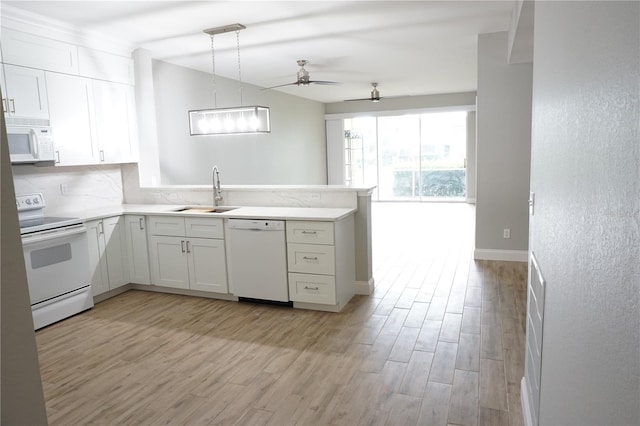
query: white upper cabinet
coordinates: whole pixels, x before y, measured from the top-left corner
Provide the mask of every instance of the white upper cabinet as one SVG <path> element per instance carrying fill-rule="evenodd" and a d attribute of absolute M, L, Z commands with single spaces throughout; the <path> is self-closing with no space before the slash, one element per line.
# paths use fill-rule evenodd
<path fill-rule="evenodd" d="M 130 58 L 96 50 L 83 47 L 78 47 L 79 75 L 95 79 L 111 81 L 130 85 L 134 84 L 133 60 Z"/>
<path fill-rule="evenodd" d="M 46 79 L 49 89 L 50 123 L 53 129 L 54 142 L 57 153 L 58 165 L 79 165 L 136 162 L 136 126 L 133 88 L 131 86 L 68 75 L 46 72 Z"/>
<path fill-rule="evenodd" d="M 67 43 L 31 34 L 4 28 L 2 28 L 2 59 L 5 63 L 58 72 L 78 75 L 78 57 L 77 46 Z"/>
<path fill-rule="evenodd" d="M 92 86 L 90 79 L 70 75 L 46 72 L 46 79 L 49 97 L 50 121 L 52 129 L 58 165 L 77 165 L 96 164 L 99 158 L 95 133 L 93 105 Z"/>
<path fill-rule="evenodd" d="M 3 83 L 2 90 L 3 97 L 2 100 L 6 117 L 49 119 L 49 112 L 47 98 L 47 94 L 44 71 L 25 67 L 9 65 L 4 65 L 0 70 L 4 69 L 4 77 L 0 77 Z"/>
<path fill-rule="evenodd" d="M 99 163 L 122 163 L 135 161 L 136 155 L 135 143 L 136 137 L 134 93 L 132 86 L 104 81 L 92 80 L 97 145 L 99 150 Z"/>

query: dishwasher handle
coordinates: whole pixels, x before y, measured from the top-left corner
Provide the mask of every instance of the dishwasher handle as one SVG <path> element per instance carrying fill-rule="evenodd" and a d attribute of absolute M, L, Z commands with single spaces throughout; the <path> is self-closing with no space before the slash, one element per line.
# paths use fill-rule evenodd
<path fill-rule="evenodd" d="M 281 232 L 285 230 L 285 221 L 279 220 L 257 219 L 229 219 L 228 225 L 230 230 L 237 231 L 235 230 L 250 231 L 281 231 Z"/>

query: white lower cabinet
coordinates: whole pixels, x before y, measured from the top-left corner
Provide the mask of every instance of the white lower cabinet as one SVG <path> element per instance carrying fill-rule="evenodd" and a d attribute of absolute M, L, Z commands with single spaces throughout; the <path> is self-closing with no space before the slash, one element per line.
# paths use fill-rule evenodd
<path fill-rule="evenodd" d="M 98 220 L 87 222 L 89 260 L 92 277 L 91 284 L 94 297 L 98 295 L 122 286 L 128 283 L 127 253 L 125 231 L 122 215 Z"/>
<path fill-rule="evenodd" d="M 294 307 L 308 308 L 314 306 L 327 305 L 327 310 L 340 311 L 354 294 L 355 272 L 353 215 L 335 222 L 291 221 L 286 222 L 288 264 L 289 297 L 294 303 Z"/>
<path fill-rule="evenodd" d="M 222 219 L 214 218 L 189 218 L 169 216 L 149 216 L 149 247 L 152 284 L 167 287 L 196 290 L 219 293 L 228 293 L 225 247 Z M 200 238 L 203 234 L 213 238 Z"/>
<path fill-rule="evenodd" d="M 125 230 L 128 259 L 129 282 L 137 284 L 145 284 L 147 285 L 151 283 L 150 275 L 149 262 L 146 227 L 146 220 L 145 216 L 137 215 L 125 215 Z"/>

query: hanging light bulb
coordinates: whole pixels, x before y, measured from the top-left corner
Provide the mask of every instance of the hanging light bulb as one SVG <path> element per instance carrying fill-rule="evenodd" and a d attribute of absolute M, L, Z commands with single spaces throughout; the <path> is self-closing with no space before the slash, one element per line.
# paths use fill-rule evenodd
<path fill-rule="evenodd" d="M 242 92 L 242 79 L 240 59 L 239 31 L 246 28 L 243 24 L 232 24 L 226 26 L 208 29 L 203 31 L 210 35 L 212 59 L 213 79 L 214 109 L 194 110 L 189 111 L 190 129 L 190 135 L 238 134 L 249 133 L 270 133 L 270 112 L 268 107 L 256 106 L 243 107 Z M 240 84 L 240 107 L 226 108 L 217 108 L 217 101 L 215 61 L 214 35 L 231 31 L 236 31 L 238 70 L 238 80 Z M 244 113 L 251 114 L 248 123 Z"/>

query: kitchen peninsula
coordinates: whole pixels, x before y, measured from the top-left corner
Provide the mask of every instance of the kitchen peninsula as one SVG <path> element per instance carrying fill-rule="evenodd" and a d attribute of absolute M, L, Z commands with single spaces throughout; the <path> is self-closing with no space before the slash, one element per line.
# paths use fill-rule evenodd
<path fill-rule="evenodd" d="M 42 192 L 47 200 L 47 214 L 78 216 L 86 221 L 90 232 L 105 229 L 119 218 L 123 232 L 127 226 L 134 230 L 139 228 L 137 220 L 155 216 L 194 218 L 223 221 L 230 218 L 276 219 L 303 222 L 311 221 L 335 223 L 346 215 L 352 216 L 354 248 L 351 255 L 355 264 L 354 294 L 372 294 L 374 283 L 372 272 L 371 243 L 371 199 L 372 187 L 358 188 L 341 186 L 307 185 L 222 185 L 223 206 L 235 206 L 235 210 L 213 215 L 209 213 L 175 212 L 187 206 L 212 206 L 212 185 L 141 187 L 138 183 L 138 167 L 134 164 L 124 164 L 117 166 L 107 166 L 76 168 L 71 174 L 68 168 L 39 168 L 31 166 L 16 168 L 14 178 L 16 189 L 22 193 Z M 134 268 L 126 282 L 106 284 L 107 294 L 113 286 L 125 291 L 127 283 L 136 281 Z M 125 253 L 122 260 L 125 264 L 130 261 Z M 94 299 L 100 302 L 102 294 Z M 61 187 L 66 190 L 61 194 Z"/>

